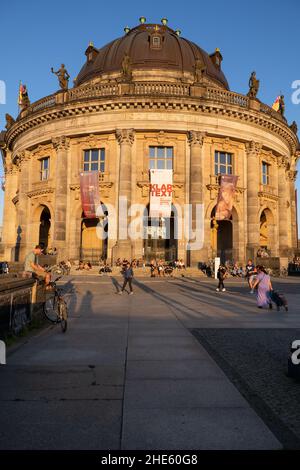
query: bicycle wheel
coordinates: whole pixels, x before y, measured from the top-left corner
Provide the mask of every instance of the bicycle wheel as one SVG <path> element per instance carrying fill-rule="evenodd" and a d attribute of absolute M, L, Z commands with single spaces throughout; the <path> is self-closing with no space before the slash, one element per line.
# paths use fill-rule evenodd
<path fill-rule="evenodd" d="M 65 301 L 62 299 L 60 299 L 59 302 L 59 313 L 61 328 L 63 333 L 65 333 L 67 329 L 67 307 Z"/>
<path fill-rule="evenodd" d="M 49 321 L 53 323 L 57 323 L 59 316 L 57 300 L 57 296 L 52 296 L 54 297 L 49 297 L 44 304 L 44 313 L 46 317 Z"/>

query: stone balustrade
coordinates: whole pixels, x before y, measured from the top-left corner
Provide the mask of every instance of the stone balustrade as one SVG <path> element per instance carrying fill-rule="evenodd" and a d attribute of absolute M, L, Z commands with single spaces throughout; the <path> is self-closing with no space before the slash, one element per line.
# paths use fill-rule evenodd
<path fill-rule="evenodd" d="M 208 87 L 206 91 L 205 96 L 206 99 L 222 103 L 226 103 L 240 106 L 246 108 L 250 107 L 249 106 L 249 98 L 246 96 L 233 92 L 232 92 L 218 88 Z"/>
<path fill-rule="evenodd" d="M 20 113 L 18 120 L 45 109 L 51 108 L 57 104 L 65 104 L 86 99 L 94 99 L 106 97 L 111 97 L 124 96 L 124 91 L 122 91 L 122 84 L 115 82 L 108 82 L 81 86 L 70 89 L 63 93 L 58 93 L 43 98 L 37 101 Z M 128 84 L 128 88 L 125 93 L 126 97 L 135 96 L 189 97 L 193 97 L 191 90 L 192 87 L 188 84 L 181 83 L 159 82 L 148 81 L 150 82 L 133 82 Z M 196 99 L 200 101 L 233 105 L 246 109 L 251 109 L 250 105 L 251 99 L 247 96 L 220 88 L 214 87 L 204 87 L 204 92 Z M 280 113 L 275 111 L 271 107 L 257 101 L 259 111 L 268 116 L 286 124 L 286 120 Z"/>

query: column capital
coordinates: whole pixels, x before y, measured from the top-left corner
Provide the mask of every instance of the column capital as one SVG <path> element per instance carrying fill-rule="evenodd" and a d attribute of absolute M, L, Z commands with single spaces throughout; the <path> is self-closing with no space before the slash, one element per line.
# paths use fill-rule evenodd
<path fill-rule="evenodd" d="M 258 142 L 252 141 L 245 143 L 245 148 L 247 153 L 259 154 L 262 148 L 262 144 Z"/>
<path fill-rule="evenodd" d="M 296 180 L 298 171 L 295 171 L 291 170 L 287 172 L 287 179 L 292 182 L 295 182 Z"/>
<path fill-rule="evenodd" d="M 187 138 L 188 136 L 188 141 L 190 145 L 190 146 L 199 145 L 202 147 L 206 133 L 204 132 L 197 131 L 191 130 L 192 131 L 188 131 Z"/>
<path fill-rule="evenodd" d="M 52 138 L 52 144 L 55 150 L 66 150 L 69 148 L 70 142 L 70 138 L 69 138 L 65 136 L 59 136 L 61 137 L 56 137 Z"/>
<path fill-rule="evenodd" d="M 134 142 L 135 136 L 135 132 L 133 128 L 129 129 L 116 129 L 116 138 L 119 144 L 120 145 L 125 143 L 126 144 L 132 145 Z"/>
<path fill-rule="evenodd" d="M 284 156 L 279 156 L 277 160 L 277 164 L 278 168 L 286 170 L 290 169 L 289 164 L 287 160 Z"/>

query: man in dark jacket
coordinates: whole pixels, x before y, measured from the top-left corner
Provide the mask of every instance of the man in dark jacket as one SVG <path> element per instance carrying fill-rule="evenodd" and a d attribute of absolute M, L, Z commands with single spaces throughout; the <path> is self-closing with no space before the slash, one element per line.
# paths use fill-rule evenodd
<path fill-rule="evenodd" d="M 133 270 L 129 262 L 127 262 L 126 267 L 125 265 L 122 271 L 122 273 L 124 278 L 124 282 L 121 291 L 119 292 L 120 296 L 124 291 L 127 284 L 128 282 L 130 290 L 129 296 L 133 294 L 132 284 L 132 280 L 134 275 L 133 273 Z"/>
<path fill-rule="evenodd" d="M 225 266 L 220 265 L 220 266 L 217 273 L 217 277 L 219 281 L 218 287 L 217 287 L 216 291 L 218 291 L 222 290 L 223 292 L 226 291 L 224 284 L 224 279 L 226 278 L 227 274 L 227 270 Z"/>

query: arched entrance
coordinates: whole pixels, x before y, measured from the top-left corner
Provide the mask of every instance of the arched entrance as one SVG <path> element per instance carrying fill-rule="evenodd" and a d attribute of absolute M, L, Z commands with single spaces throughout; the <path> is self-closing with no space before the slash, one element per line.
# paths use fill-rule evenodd
<path fill-rule="evenodd" d="M 47 249 L 49 245 L 49 239 L 51 223 L 51 215 L 49 210 L 48 207 L 44 206 L 40 216 L 39 235 L 39 245 L 40 245 L 45 249 Z"/>
<path fill-rule="evenodd" d="M 96 218 L 85 218 L 82 212 L 81 229 L 80 258 L 85 261 L 89 261 L 93 264 L 97 263 L 101 260 L 107 260 L 107 244 L 108 240 L 104 233 L 108 231 L 108 225 L 106 216 L 108 215 L 106 206 L 102 205 L 103 211 L 106 217 Z"/>
<path fill-rule="evenodd" d="M 211 240 L 212 256 L 220 258 L 222 265 L 227 261 L 233 261 L 237 256 L 233 247 L 234 236 L 233 221 L 233 216 L 228 220 L 216 220 L 215 213 L 216 207 L 214 207 L 211 213 Z"/>
<path fill-rule="evenodd" d="M 260 219 L 260 248 L 267 251 L 270 255 L 275 242 L 274 225 L 274 218 L 272 213 L 270 209 L 266 208 L 261 212 Z"/>
<path fill-rule="evenodd" d="M 178 245 L 176 236 L 175 236 L 177 220 L 177 212 L 175 207 L 173 206 L 170 218 L 158 217 L 160 218 L 153 218 L 149 217 L 150 205 L 148 204 L 144 212 L 144 260 L 149 261 L 152 259 L 161 259 L 167 261 L 173 261 L 177 259 L 178 254 Z"/>

